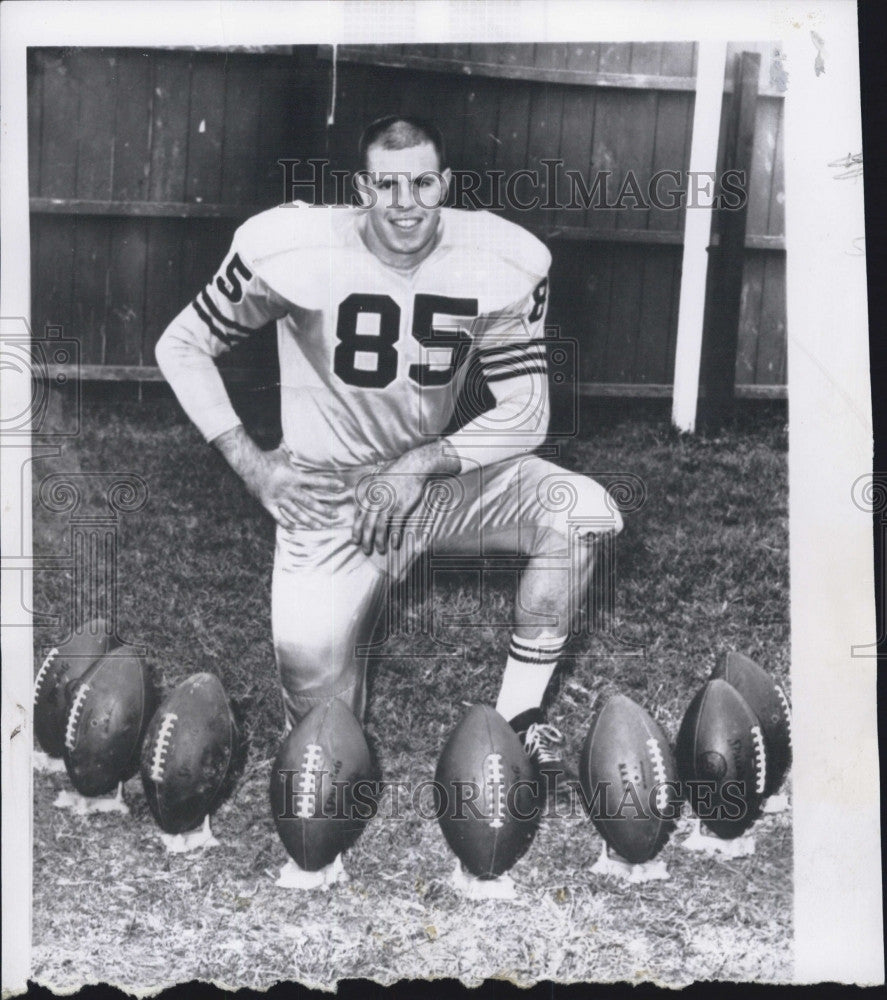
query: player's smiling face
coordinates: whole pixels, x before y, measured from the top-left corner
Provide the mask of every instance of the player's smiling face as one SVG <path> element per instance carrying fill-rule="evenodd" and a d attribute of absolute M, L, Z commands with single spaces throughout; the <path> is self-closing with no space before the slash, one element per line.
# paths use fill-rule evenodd
<path fill-rule="evenodd" d="M 371 146 L 367 152 L 367 170 L 361 180 L 361 197 L 366 213 L 364 237 L 370 250 L 386 264 L 405 269 L 413 267 L 430 254 L 436 245 L 440 220 L 440 208 L 445 198 L 451 171 L 441 171 L 438 156 L 434 146 L 430 142 L 400 150 L 390 150 L 380 146 Z"/>

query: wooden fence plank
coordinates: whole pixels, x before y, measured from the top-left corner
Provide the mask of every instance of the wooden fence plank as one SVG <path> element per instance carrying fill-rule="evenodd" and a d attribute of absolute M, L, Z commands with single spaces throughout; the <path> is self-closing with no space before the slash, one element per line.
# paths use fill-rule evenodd
<path fill-rule="evenodd" d="M 598 175 L 602 176 L 603 182 L 595 203 L 588 210 L 586 224 L 590 229 L 611 231 L 616 229 L 617 211 L 612 208 L 602 207 L 613 202 L 622 179 L 620 152 L 622 123 L 617 117 L 625 107 L 624 94 L 608 91 L 600 91 L 597 96 L 589 180 L 593 181 Z"/>
<path fill-rule="evenodd" d="M 45 197 L 71 197 L 75 194 L 78 136 L 78 130 L 75 126 L 79 117 L 80 89 L 72 68 L 72 60 L 69 54 L 60 50 L 48 50 L 43 61 L 43 107 L 40 194 Z"/>
<path fill-rule="evenodd" d="M 334 127 L 330 128 L 329 145 L 333 169 L 353 171 L 359 169 L 357 145 L 361 131 L 364 126 L 363 99 L 366 89 L 366 80 L 369 70 L 365 65 L 345 65 L 339 68 L 337 82 L 336 118 Z M 344 189 L 345 200 L 350 200 L 354 190 L 350 183 Z"/>
<path fill-rule="evenodd" d="M 612 300 L 611 292 L 613 280 L 614 260 L 611 252 L 601 252 L 600 248 L 594 247 L 589 255 L 585 283 L 588 293 L 587 309 L 584 322 L 576 328 L 581 345 L 580 370 L 582 381 L 599 381 L 608 379 L 607 362 L 611 329 L 610 307 Z"/>
<path fill-rule="evenodd" d="M 481 174 L 477 197 L 482 205 L 490 205 L 492 181 L 487 172 L 495 167 L 498 141 L 497 135 L 500 93 L 492 80 L 472 79 L 469 83 L 464 108 L 463 163 L 464 169 Z"/>
<path fill-rule="evenodd" d="M 531 87 L 523 82 L 508 81 L 502 85 L 496 134 L 498 141 L 496 149 L 496 168 L 506 171 L 506 180 L 518 170 L 525 168 L 527 160 L 528 133 Z M 506 188 L 506 216 L 519 223 L 527 214 L 510 206 Z M 526 201 L 530 196 L 527 183 L 523 181 L 515 185 L 515 197 L 521 201 Z"/>
<path fill-rule="evenodd" d="M 281 158 L 290 158 L 300 155 L 292 147 L 290 139 L 293 130 L 291 120 L 295 110 L 293 104 L 293 68 L 276 61 L 262 64 L 261 111 L 256 152 L 256 172 L 257 180 L 256 201 L 269 206 L 283 202 L 285 193 L 283 172 L 277 161 Z"/>
<path fill-rule="evenodd" d="M 100 363 L 104 360 L 107 334 L 106 316 L 108 308 L 108 282 L 113 221 L 105 218 L 78 217 L 76 221 L 73 264 L 73 286 L 76 291 L 73 297 L 73 308 L 72 331 L 81 343 L 81 362 L 88 364 Z"/>
<path fill-rule="evenodd" d="M 671 285 L 671 301 L 668 320 L 668 338 L 666 347 L 665 378 L 670 383 L 674 381 L 676 351 L 677 347 L 677 335 L 680 306 L 680 294 L 682 275 L 682 254 L 676 253 L 672 261 L 673 271 Z"/>
<path fill-rule="evenodd" d="M 451 169 L 477 169 L 474 165 L 466 162 L 465 153 L 465 144 L 467 136 L 469 113 L 468 107 L 471 90 L 471 81 L 450 76 L 444 96 L 443 104 L 447 111 L 447 116 L 443 123 L 445 144 L 447 153 L 448 165 Z M 432 120 L 436 118 L 436 103 L 433 92 L 420 87 L 418 91 L 427 103 L 422 110 L 423 116 Z"/>
<path fill-rule="evenodd" d="M 636 354 L 642 295 L 643 255 L 633 248 L 621 246 L 613 249 L 613 265 L 608 316 L 607 346 L 603 378 L 607 380 L 623 382 L 633 381 L 633 360 Z"/>
<path fill-rule="evenodd" d="M 674 263 L 678 251 L 664 249 L 656 252 L 647 251 L 641 257 L 642 276 L 637 335 L 631 369 L 633 379 L 639 382 L 667 382 L 672 374 L 667 364 L 672 305 L 674 274 Z"/>
<path fill-rule="evenodd" d="M 527 223 L 537 220 L 539 225 L 545 226 L 555 218 L 554 210 L 546 207 L 547 202 L 557 205 L 557 177 L 550 162 L 547 166 L 542 160 L 557 161 L 561 140 L 561 130 L 563 115 L 563 88 L 544 86 L 532 89 L 530 97 L 526 167 L 535 172 L 539 180 L 534 193 L 540 200 L 540 207 L 527 216 Z"/>
<path fill-rule="evenodd" d="M 223 134 L 225 73 L 224 62 L 217 54 L 201 54 L 195 57 L 192 69 L 187 161 L 186 201 L 218 202 L 221 197 L 221 177 Z"/>
<path fill-rule="evenodd" d="M 117 92 L 112 199 L 119 201 L 143 201 L 147 198 L 150 162 L 151 122 L 153 101 L 151 60 L 147 54 L 140 51 L 116 50 Z"/>
<path fill-rule="evenodd" d="M 160 52 L 153 57 L 153 93 L 151 139 L 151 159 L 149 181 L 149 199 L 159 202 L 185 202 L 191 69 L 190 60 L 177 53 Z"/>
<path fill-rule="evenodd" d="M 364 119 L 361 123 L 362 127 L 383 116 L 400 113 L 401 108 L 404 98 L 405 82 L 401 73 L 386 68 L 378 68 L 369 72 L 367 79 L 367 90 L 364 96 Z"/>
<path fill-rule="evenodd" d="M 660 94 L 658 100 L 652 170 L 654 174 L 661 171 L 674 171 L 675 175 L 662 177 L 656 184 L 656 195 L 664 206 L 670 206 L 676 202 L 677 207 L 651 208 L 648 226 L 652 229 L 683 232 L 687 186 L 685 178 L 689 163 L 689 146 L 692 117 L 692 101 L 687 95 L 675 94 Z"/>
<path fill-rule="evenodd" d="M 741 303 L 739 316 L 736 353 L 735 380 L 742 383 L 755 381 L 756 361 L 763 289 L 764 260 L 761 254 L 747 255 L 743 271 L 743 281 Z"/>
<path fill-rule="evenodd" d="M 647 229 L 649 222 L 648 196 L 652 167 L 657 111 L 657 94 L 626 93 L 621 103 L 621 120 L 623 124 L 616 135 L 617 168 L 612 179 L 614 189 L 610 197 L 616 198 L 622 193 L 620 208 L 615 213 L 616 229 Z M 638 186 L 628 185 L 632 176 Z"/>
<path fill-rule="evenodd" d="M 564 207 L 556 217 L 557 224 L 572 227 L 583 227 L 588 225 L 589 210 L 582 207 L 582 192 L 579 188 L 580 183 L 587 189 L 591 189 L 595 172 L 592 160 L 592 146 L 598 102 L 598 91 L 569 86 L 565 91 L 563 101 L 563 118 L 561 132 L 560 155 L 565 165 L 564 177 L 565 187 L 563 201 Z M 593 44 L 567 45 L 567 67 L 597 71 L 599 64 L 599 47 Z M 567 169 L 578 173 L 578 179 L 568 179 L 566 173 Z"/>
<path fill-rule="evenodd" d="M 658 94 L 652 168 L 654 175 L 660 171 L 676 171 L 680 179 L 666 178 L 657 185 L 657 194 L 664 205 L 671 205 L 672 201 L 669 191 L 686 192 L 685 176 L 689 165 L 693 102 L 691 94 L 662 92 Z M 661 74 L 687 76 L 694 72 L 694 43 L 669 42 L 662 46 L 660 68 Z M 648 222 L 649 228 L 684 231 L 685 202 L 681 200 L 676 208 L 652 208 Z"/>
<path fill-rule="evenodd" d="M 780 106 L 779 110 L 775 140 L 775 152 L 768 212 L 767 233 L 771 235 L 785 235 L 785 183 L 784 160 L 784 106 Z"/>
<path fill-rule="evenodd" d="M 147 248 L 145 286 L 145 318 L 141 344 L 141 355 L 146 364 L 154 364 L 154 349 L 161 333 L 198 290 L 189 288 L 183 289 L 181 285 L 182 270 L 180 257 L 184 223 L 173 219 L 148 219 L 147 224 Z"/>
<path fill-rule="evenodd" d="M 592 183 L 591 158 L 592 138 L 594 133 L 597 96 L 594 92 L 588 92 L 575 88 L 564 88 L 561 135 L 559 153 L 564 162 L 560 201 L 563 206 L 556 215 L 554 220 L 557 225 L 573 228 L 583 228 L 587 225 L 588 209 L 582 207 L 579 186 L 580 182 L 586 188 L 591 188 Z M 568 171 L 576 173 L 568 175 Z"/>
<path fill-rule="evenodd" d="M 751 172 L 748 182 L 748 202 L 747 232 L 755 234 L 764 234 L 769 232 L 770 199 L 775 165 L 778 118 L 781 106 L 772 101 L 759 99 L 756 108 L 754 128 L 754 138 L 751 163 Z"/>
<path fill-rule="evenodd" d="M 786 383 L 786 303 L 785 256 L 767 255 L 763 262 L 764 270 L 763 291 L 759 319 L 757 359 L 754 376 L 747 381 L 761 385 L 780 384 Z"/>
<path fill-rule="evenodd" d="M 145 309 L 145 278 L 147 243 L 145 219 L 127 219 L 115 223 L 111 232 L 110 265 L 108 272 L 108 306 L 106 320 L 107 332 L 103 362 L 109 364 L 141 364 L 145 360 L 142 356 L 142 337 Z"/>
<path fill-rule="evenodd" d="M 46 324 L 61 325 L 67 335 L 78 335 L 74 329 L 72 305 L 73 286 L 74 218 L 54 219 L 34 219 L 32 225 L 38 256 L 32 255 L 32 295 L 34 327 L 39 330 Z"/>
<path fill-rule="evenodd" d="M 256 150 L 260 112 L 261 88 L 261 77 L 253 60 L 242 57 L 233 56 L 225 64 L 226 77 L 223 128 L 224 140 L 222 154 L 221 200 L 226 203 L 253 202 L 256 187 Z"/>

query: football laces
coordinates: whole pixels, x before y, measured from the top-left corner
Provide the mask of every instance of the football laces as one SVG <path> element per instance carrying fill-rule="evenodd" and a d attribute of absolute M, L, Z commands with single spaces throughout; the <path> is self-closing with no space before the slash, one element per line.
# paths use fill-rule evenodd
<path fill-rule="evenodd" d="M 654 777 L 657 785 L 656 798 L 657 809 L 661 814 L 667 808 L 668 804 L 667 774 L 662 750 L 657 739 L 650 737 L 647 741 Z"/>
<path fill-rule="evenodd" d="M 66 728 L 65 740 L 65 744 L 68 749 L 73 751 L 76 743 L 76 732 L 80 714 L 90 687 L 88 683 L 81 683 L 78 688 L 69 712 Z"/>
<path fill-rule="evenodd" d="M 788 732 L 788 741 L 790 747 L 792 744 L 792 732 L 791 709 L 786 695 L 780 686 L 776 684 L 776 691 L 782 706 Z"/>
<path fill-rule="evenodd" d="M 154 746 L 154 751 L 152 759 L 151 780 L 156 783 L 161 783 L 163 779 L 163 774 L 166 757 L 177 717 L 175 713 L 165 713 L 158 732 L 158 736 Z"/>
<path fill-rule="evenodd" d="M 755 725 L 751 728 L 751 732 L 754 743 L 756 760 L 756 791 L 761 796 L 764 792 L 766 784 L 766 761 L 763 736 L 760 726 Z"/>
<path fill-rule="evenodd" d="M 493 817 L 489 825 L 493 828 L 501 828 L 503 824 L 503 818 L 505 814 L 505 778 L 501 754 L 493 753 L 486 758 L 487 785 L 491 786 L 492 796 L 492 807 Z"/>
<path fill-rule="evenodd" d="M 49 652 L 35 678 L 34 685 L 34 696 L 35 700 L 39 698 L 41 687 L 55 658 L 58 654 L 58 647 L 53 647 Z"/>
<path fill-rule="evenodd" d="M 316 775 L 322 763 L 322 748 L 316 744 L 307 744 L 300 770 L 299 786 L 295 811 L 298 818 L 309 819 L 313 817 L 315 812 L 316 798 L 315 790 L 316 786 Z"/>

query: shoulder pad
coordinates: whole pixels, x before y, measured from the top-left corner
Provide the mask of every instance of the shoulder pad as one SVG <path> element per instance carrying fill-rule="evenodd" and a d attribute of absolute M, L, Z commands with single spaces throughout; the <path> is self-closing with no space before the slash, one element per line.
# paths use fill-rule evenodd
<path fill-rule="evenodd" d="M 544 243 L 523 227 L 489 211 L 471 211 L 455 209 L 444 209 L 448 237 L 452 242 L 479 249 L 496 256 L 504 263 L 523 272 L 536 282 L 547 275 L 551 265 L 551 255 Z"/>

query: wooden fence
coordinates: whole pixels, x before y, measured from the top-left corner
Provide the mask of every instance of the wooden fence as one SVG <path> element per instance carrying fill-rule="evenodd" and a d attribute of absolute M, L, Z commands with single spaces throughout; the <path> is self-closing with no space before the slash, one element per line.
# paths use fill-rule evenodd
<path fill-rule="evenodd" d="M 579 344 L 578 380 L 588 392 L 666 395 L 672 381 L 684 209 L 641 207 L 569 207 L 569 170 L 590 186 L 597 171 L 608 171 L 611 200 L 631 170 L 643 193 L 656 171 L 687 169 L 697 57 L 693 43 L 375 46 L 304 47 L 272 52 L 106 49 L 32 50 L 29 56 L 29 130 L 34 326 L 59 325 L 82 342 L 83 375 L 94 378 L 157 378 L 152 349 L 167 322 L 212 274 L 240 220 L 287 197 L 279 158 L 328 158 L 333 169 L 354 169 L 358 136 L 365 123 L 384 113 L 413 113 L 435 118 L 445 134 L 454 171 L 539 171 L 539 207 L 504 212 L 545 239 L 554 254 L 550 322 Z M 785 384 L 785 292 L 781 92 L 772 85 L 773 52 L 758 45 L 763 54 L 749 195 L 748 231 L 736 382 L 741 395 L 780 395 Z M 236 368 L 274 365 L 270 332 L 230 359 Z M 489 180 L 478 192 L 482 202 L 492 196 Z M 529 181 L 518 196 L 530 198 Z"/>

